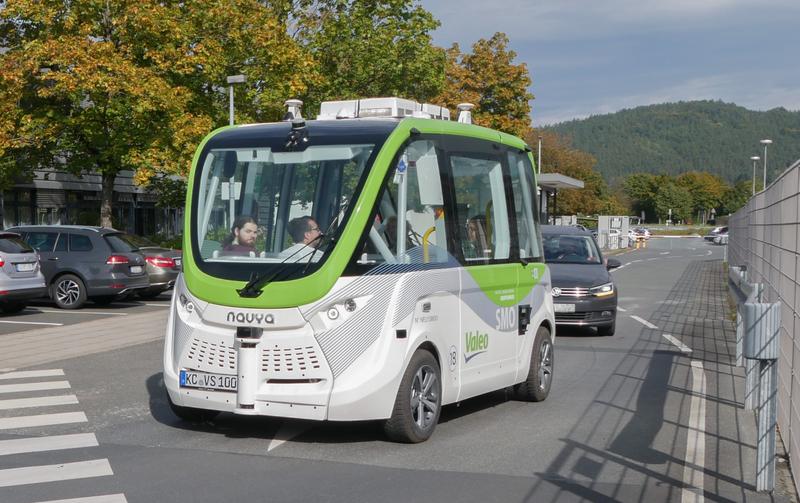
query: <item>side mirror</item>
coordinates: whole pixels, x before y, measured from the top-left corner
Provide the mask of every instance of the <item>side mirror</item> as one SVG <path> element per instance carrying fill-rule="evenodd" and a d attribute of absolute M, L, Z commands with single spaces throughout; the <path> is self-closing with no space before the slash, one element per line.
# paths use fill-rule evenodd
<path fill-rule="evenodd" d="M 617 268 L 621 266 L 621 262 L 617 259 L 613 258 L 609 258 L 607 259 L 606 260 L 606 268 L 609 270 Z"/>

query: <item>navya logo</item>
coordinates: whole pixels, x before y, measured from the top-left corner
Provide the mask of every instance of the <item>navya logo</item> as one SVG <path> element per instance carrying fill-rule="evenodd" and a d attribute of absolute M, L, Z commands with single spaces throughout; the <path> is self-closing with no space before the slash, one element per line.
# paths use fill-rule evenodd
<path fill-rule="evenodd" d="M 274 324 L 274 316 L 271 314 L 264 314 L 248 312 L 241 312 L 229 311 L 226 316 L 226 321 L 228 322 L 254 324 Z"/>
<path fill-rule="evenodd" d="M 483 353 L 487 352 L 489 343 L 489 334 L 487 333 L 482 334 L 477 331 L 470 331 L 465 334 L 465 344 L 466 350 L 464 356 L 466 364 L 475 357 Z"/>

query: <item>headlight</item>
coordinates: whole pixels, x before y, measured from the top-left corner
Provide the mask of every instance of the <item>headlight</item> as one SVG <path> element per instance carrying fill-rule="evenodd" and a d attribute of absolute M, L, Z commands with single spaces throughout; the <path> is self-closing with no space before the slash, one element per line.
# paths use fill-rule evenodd
<path fill-rule="evenodd" d="M 589 289 L 590 294 L 596 297 L 602 297 L 606 296 L 613 295 L 615 291 L 613 282 L 593 287 Z"/>

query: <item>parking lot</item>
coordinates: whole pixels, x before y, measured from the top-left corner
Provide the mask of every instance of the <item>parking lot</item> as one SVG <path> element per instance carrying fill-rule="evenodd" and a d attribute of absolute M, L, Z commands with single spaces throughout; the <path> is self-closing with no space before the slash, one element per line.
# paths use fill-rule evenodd
<path fill-rule="evenodd" d="M 131 315 L 164 310 L 169 307 L 172 289 L 153 299 L 143 300 L 135 297 L 106 305 L 101 306 L 89 301 L 82 309 L 72 310 L 59 309 L 50 299 L 42 299 L 31 301 L 24 311 L 16 314 L 0 315 L 0 335 L 33 330 L 46 327 L 53 327 L 69 325 L 106 318 L 124 318 Z"/>

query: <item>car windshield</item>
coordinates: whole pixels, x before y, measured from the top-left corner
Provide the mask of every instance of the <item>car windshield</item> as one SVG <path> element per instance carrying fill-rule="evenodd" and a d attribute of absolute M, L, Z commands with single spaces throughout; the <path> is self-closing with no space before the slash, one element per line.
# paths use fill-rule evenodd
<path fill-rule="evenodd" d="M 129 234 L 121 234 L 117 236 L 122 239 L 128 243 L 135 248 L 159 247 L 155 243 L 143 237 L 137 235 Z"/>
<path fill-rule="evenodd" d="M 104 237 L 107 242 L 113 251 L 119 253 L 129 253 L 138 251 L 138 247 L 128 240 L 129 236 L 121 233 L 119 234 L 106 234 Z"/>
<path fill-rule="evenodd" d="M 303 268 L 288 266 L 295 278 L 302 274 L 311 274 L 334 248 L 338 232 L 343 228 L 350 213 L 350 205 L 358 196 L 358 188 L 377 150 L 374 143 L 312 145 L 301 151 L 283 151 L 266 146 L 238 146 L 234 148 L 210 149 L 200 161 L 196 184 L 192 238 L 195 249 L 194 257 L 201 269 L 215 276 L 232 279 L 246 279 L 255 272 L 261 275 L 271 275 L 287 264 L 302 264 Z"/>
<path fill-rule="evenodd" d="M 594 241 L 590 236 L 576 235 L 549 235 L 545 234 L 543 237 L 544 241 L 544 251 L 546 263 L 596 264 L 601 264 L 601 256 Z"/>

